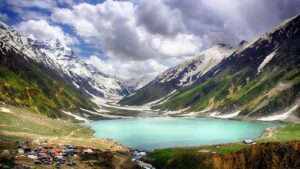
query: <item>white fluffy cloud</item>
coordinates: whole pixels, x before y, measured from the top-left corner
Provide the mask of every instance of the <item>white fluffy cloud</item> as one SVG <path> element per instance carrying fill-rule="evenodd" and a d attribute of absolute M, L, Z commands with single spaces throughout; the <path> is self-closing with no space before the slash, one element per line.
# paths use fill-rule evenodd
<path fill-rule="evenodd" d="M 191 33 L 186 32 L 181 17 L 180 11 L 172 9 L 164 5 L 162 1 L 158 0 L 152 1 L 152 5 L 147 1 L 142 1 L 139 5 L 126 1 L 116 1 L 108 0 L 100 4 L 95 5 L 84 3 L 76 5 L 71 9 L 63 8 L 55 8 L 52 15 L 52 21 L 72 26 L 75 30 L 77 35 L 85 39 L 85 42 L 98 46 L 108 57 L 106 61 L 96 60 L 95 56 L 89 58 L 89 60 L 94 60 L 97 65 L 105 68 L 106 73 L 123 76 L 138 75 L 150 73 L 153 75 L 159 73 L 167 68 L 162 62 L 166 63 L 172 58 L 177 57 L 181 58 L 186 55 L 191 56 L 200 51 L 202 43 L 200 38 Z M 146 19 L 153 9 L 157 9 L 155 19 L 151 18 L 158 21 L 152 22 Z"/>
<path fill-rule="evenodd" d="M 86 39 L 87 42 L 94 43 L 98 45 L 108 56 L 124 60 L 146 60 L 150 58 L 169 57 L 175 57 L 185 55 L 189 55 L 198 51 L 201 46 L 201 42 L 199 38 L 189 33 L 183 32 L 182 23 L 177 23 L 182 26 L 174 26 L 176 19 L 167 23 L 159 23 L 161 28 L 154 29 L 154 23 L 141 23 L 135 13 L 139 13 L 144 8 L 140 8 L 130 2 L 121 2 L 108 0 L 101 4 L 93 5 L 84 3 L 74 6 L 73 9 L 67 9 L 55 8 L 52 18 L 54 21 L 69 25 L 73 27 L 78 35 Z M 175 12 L 165 6 L 162 11 L 162 15 L 169 12 L 171 15 Z M 175 36 L 169 37 L 168 35 L 172 34 Z M 176 47 L 171 48 L 172 45 Z"/>
<path fill-rule="evenodd" d="M 86 60 L 100 67 L 105 73 L 124 76 L 134 76 L 146 74 L 156 74 L 195 55 L 202 50 L 218 43 L 226 43 L 233 44 L 243 40 L 251 40 L 260 34 L 270 30 L 282 21 L 299 13 L 300 0 L 182 0 L 108 0 L 100 1 L 96 4 L 88 4 L 96 1 L 82 0 L 4 0 L 4 5 L 0 3 L 0 7 L 4 7 L 18 14 L 22 22 L 14 26 L 23 34 L 40 39 L 59 39 L 67 44 L 77 43 L 77 38 L 84 41 L 74 48 L 85 56 L 95 53 L 102 53 L 102 57 L 92 56 Z M 0 13 L 0 20 L 7 19 L 6 15 Z M 75 33 L 74 37 L 68 35 Z M 65 27 L 59 27 L 62 23 Z"/>
<path fill-rule="evenodd" d="M 61 28 L 57 26 L 53 26 L 49 24 L 44 20 L 27 20 L 29 21 L 24 21 L 14 26 L 15 29 L 20 33 L 25 36 L 31 37 L 35 39 L 42 40 L 54 41 L 57 39 L 58 39 L 64 44 L 74 44 L 78 43 L 78 40 L 76 38 L 72 37 L 71 36 L 64 33 Z"/>
<path fill-rule="evenodd" d="M 145 60 L 141 62 L 142 61 L 133 61 L 123 62 L 119 60 L 109 59 L 111 60 L 102 60 L 97 56 L 93 55 L 91 56 L 85 60 L 86 62 L 93 65 L 98 68 L 101 72 L 112 75 L 116 75 L 116 76 L 124 78 L 139 77 L 146 75 L 152 75 L 150 76 L 156 75 L 167 69 L 168 67 L 161 64 L 156 60 L 152 59 Z"/>

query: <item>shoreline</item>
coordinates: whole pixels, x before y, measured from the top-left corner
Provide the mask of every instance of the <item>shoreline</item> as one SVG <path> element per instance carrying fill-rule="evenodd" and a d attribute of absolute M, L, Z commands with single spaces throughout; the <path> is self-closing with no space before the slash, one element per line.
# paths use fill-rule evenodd
<path fill-rule="evenodd" d="M 288 123 L 299 123 L 298 121 L 286 120 L 273 120 L 267 121 L 263 120 L 259 120 L 259 118 L 251 118 L 238 116 L 238 117 L 223 118 L 219 117 L 215 117 L 207 115 L 190 116 L 178 115 L 167 115 L 162 114 L 162 115 L 144 116 L 123 116 L 128 118 L 117 118 L 101 119 L 91 120 L 88 122 L 87 123 L 91 122 L 107 120 L 124 120 L 131 119 L 148 118 L 159 118 L 166 117 L 183 118 L 207 118 L 218 119 L 231 120 L 242 121 L 267 122 L 265 123 L 271 122 Z"/>
<path fill-rule="evenodd" d="M 258 140 L 261 139 L 269 138 L 273 136 L 275 132 L 279 130 L 281 128 L 285 128 L 285 126 L 273 126 L 275 127 L 266 128 L 262 134 L 257 138 Z"/>

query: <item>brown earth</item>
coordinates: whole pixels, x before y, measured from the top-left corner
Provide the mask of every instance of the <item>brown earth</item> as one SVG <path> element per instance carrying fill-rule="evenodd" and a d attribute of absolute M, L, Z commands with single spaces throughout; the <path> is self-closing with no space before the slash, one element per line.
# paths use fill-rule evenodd
<path fill-rule="evenodd" d="M 213 168 L 218 169 L 277 169 L 300 169 L 300 141 L 294 141 L 286 143 L 273 142 L 265 143 L 257 145 L 253 145 L 248 148 L 229 154 L 212 156 L 212 160 Z"/>
<path fill-rule="evenodd" d="M 164 168 L 171 169 L 197 169 L 201 168 L 210 169 L 300 169 L 300 141 L 292 141 L 287 143 L 271 142 L 254 145 L 252 145 L 247 148 L 232 153 L 226 154 L 207 154 L 207 155 L 199 153 L 181 153 L 170 159 Z"/>

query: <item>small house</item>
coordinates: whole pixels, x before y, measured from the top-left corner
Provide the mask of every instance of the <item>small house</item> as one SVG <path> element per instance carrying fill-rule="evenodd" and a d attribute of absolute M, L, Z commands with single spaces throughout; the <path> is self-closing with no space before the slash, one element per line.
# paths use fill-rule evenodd
<path fill-rule="evenodd" d="M 247 139 L 243 141 L 243 143 L 248 144 L 253 144 L 257 143 L 253 140 L 251 139 Z"/>

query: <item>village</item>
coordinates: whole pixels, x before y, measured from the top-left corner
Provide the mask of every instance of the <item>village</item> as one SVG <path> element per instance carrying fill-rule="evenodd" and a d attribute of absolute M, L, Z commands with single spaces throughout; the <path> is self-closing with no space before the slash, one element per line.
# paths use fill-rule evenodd
<path fill-rule="evenodd" d="M 9 143 L 6 145 L 8 148 L 3 150 L 0 154 L 1 158 L 0 168 L 9 169 L 13 166 L 16 168 L 28 169 L 39 168 L 60 169 L 67 168 L 103 168 L 110 167 L 109 162 L 110 160 L 107 155 L 103 156 L 103 152 L 97 149 L 87 146 L 76 146 L 69 144 L 50 144 L 45 140 L 39 143 L 32 143 L 28 141 L 24 141 L 22 142 L 17 140 L 13 143 Z"/>

